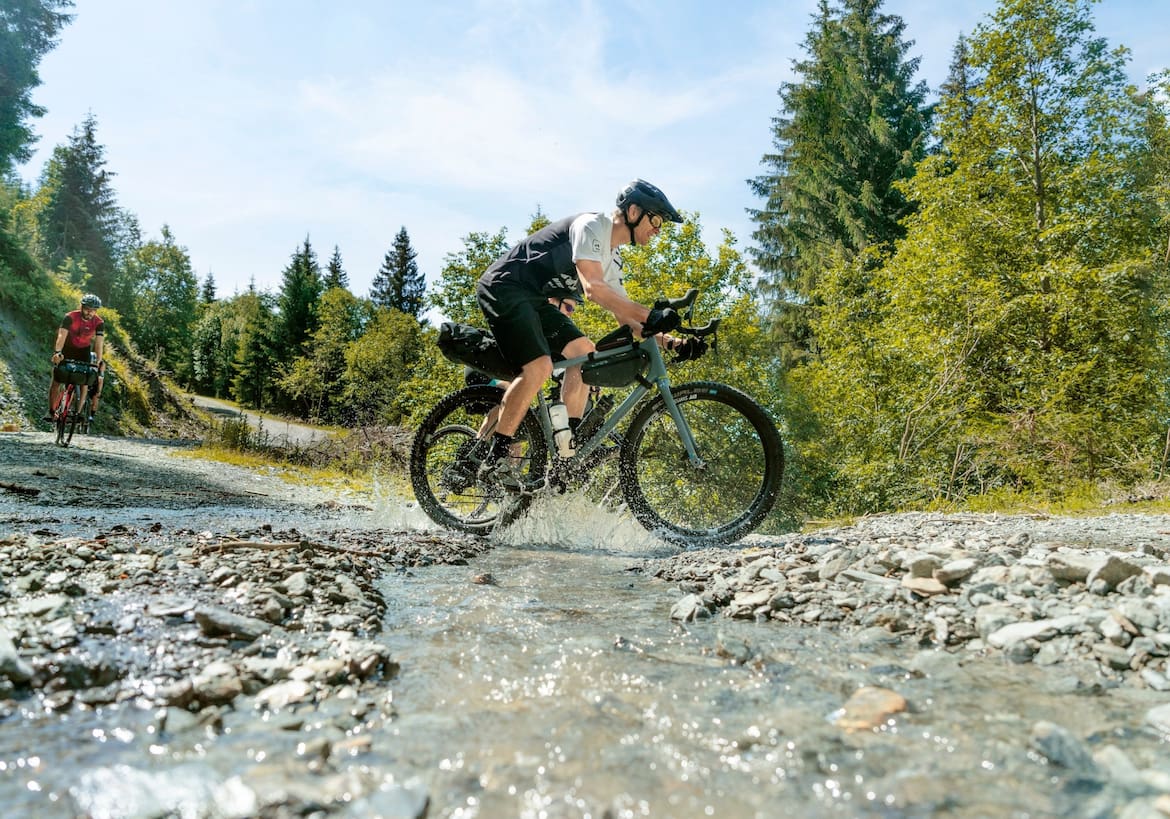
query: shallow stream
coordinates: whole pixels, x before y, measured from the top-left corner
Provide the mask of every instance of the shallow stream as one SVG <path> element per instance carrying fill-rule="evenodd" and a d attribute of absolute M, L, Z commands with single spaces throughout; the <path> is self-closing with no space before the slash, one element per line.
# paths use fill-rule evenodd
<path fill-rule="evenodd" d="M 668 616 L 680 589 L 640 571 L 646 560 L 676 553 L 631 523 L 563 499 L 535 510 L 467 566 L 435 566 L 386 574 L 379 585 L 388 605 L 381 640 L 402 668 L 377 697 L 393 703 L 390 719 L 360 726 L 369 743 L 344 763 L 351 772 L 399 787 L 395 800 L 328 805 L 320 815 L 417 815 L 424 804 L 429 817 L 1074 816 L 1106 815 L 1119 801 L 1105 784 L 1053 766 L 1029 748 L 1028 737 L 1037 721 L 1052 721 L 1097 749 L 1117 743 L 1140 768 L 1155 765 L 1166 753 L 1165 741 L 1135 728 L 1151 697 L 1138 689 L 1085 690 L 1067 672 L 893 643 L 864 646 L 828 627 L 797 628 L 721 617 L 681 625 Z M 99 816 L 234 816 L 232 790 L 257 779 L 257 767 L 304 764 L 304 741 L 244 709 L 225 714 L 223 731 L 160 740 L 151 710 L 126 707 L 29 715 L 23 731 L 0 731 L 0 815 L 25 816 Z M 417 511 L 390 497 L 372 511 L 277 516 L 281 526 L 389 529 L 428 528 Z M 872 729 L 848 730 L 837 722 L 844 704 L 864 685 L 888 689 L 904 697 L 909 707 Z M 126 509 L 103 515 L 100 525 L 153 518 L 169 526 L 235 526 L 234 512 L 207 508 L 179 511 Z M 747 551 L 775 542 L 759 537 L 739 546 Z M 253 524 L 266 513 L 243 511 L 238 519 Z"/>

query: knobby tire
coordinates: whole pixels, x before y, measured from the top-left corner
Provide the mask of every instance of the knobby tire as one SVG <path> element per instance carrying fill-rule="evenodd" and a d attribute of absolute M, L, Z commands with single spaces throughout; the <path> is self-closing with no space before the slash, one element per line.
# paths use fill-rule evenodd
<path fill-rule="evenodd" d="M 472 441 L 485 418 L 500 402 L 504 392 L 496 386 L 478 385 L 459 390 L 442 398 L 419 427 L 413 442 L 410 461 L 411 484 L 420 507 L 436 523 L 447 528 L 478 534 L 490 534 L 505 513 L 509 520 L 519 517 L 532 501 L 531 495 L 509 493 L 497 486 L 483 485 L 477 480 L 453 487 L 444 484 L 444 475 L 455 463 L 460 450 Z M 515 436 L 526 477 L 533 480 L 543 477 L 548 458 L 547 447 L 540 424 L 531 410 L 525 416 Z"/>
<path fill-rule="evenodd" d="M 692 548 L 730 544 L 755 529 L 776 504 L 783 472 L 783 448 L 778 430 L 766 411 L 745 394 L 729 386 L 711 382 L 696 382 L 672 387 L 672 393 L 693 434 L 703 466 L 698 468 L 689 463 L 676 426 L 660 396 L 643 405 L 629 426 L 620 455 L 621 484 L 630 510 L 643 526 L 672 543 Z"/>

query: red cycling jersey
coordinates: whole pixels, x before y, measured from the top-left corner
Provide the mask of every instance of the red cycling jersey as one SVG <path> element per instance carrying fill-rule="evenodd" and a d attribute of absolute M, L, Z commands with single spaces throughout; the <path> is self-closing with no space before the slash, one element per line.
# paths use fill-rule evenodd
<path fill-rule="evenodd" d="M 67 330 L 67 335 L 63 352 L 65 358 L 71 360 L 81 360 L 89 363 L 89 352 L 95 336 L 104 335 L 103 321 L 95 312 L 89 320 L 84 319 L 80 310 L 75 310 L 65 314 L 60 327 Z"/>

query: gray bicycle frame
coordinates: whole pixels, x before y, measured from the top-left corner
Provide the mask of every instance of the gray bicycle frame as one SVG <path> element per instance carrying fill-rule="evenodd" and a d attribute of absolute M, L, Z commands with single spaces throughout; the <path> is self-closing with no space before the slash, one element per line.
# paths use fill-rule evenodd
<path fill-rule="evenodd" d="M 568 464 L 582 460 L 595 450 L 617 426 L 654 388 L 661 396 L 675 425 L 691 466 L 702 467 L 704 463 L 698 454 L 693 435 L 674 398 L 665 362 L 658 344 L 652 338 L 643 341 L 556 362 L 556 369 L 566 369 L 593 361 L 602 361 L 639 347 L 647 352 L 650 363 L 646 376 L 637 382 L 633 390 L 608 416 L 601 427 L 568 458 L 560 458 L 555 447 L 552 427 L 547 409 L 548 403 L 542 391 L 537 394 L 538 417 L 552 458 Z"/>

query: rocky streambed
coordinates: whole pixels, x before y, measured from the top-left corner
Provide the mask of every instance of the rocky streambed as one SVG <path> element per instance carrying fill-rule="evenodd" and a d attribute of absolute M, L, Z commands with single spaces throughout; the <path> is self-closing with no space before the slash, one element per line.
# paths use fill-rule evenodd
<path fill-rule="evenodd" d="M 1153 817 L 1170 815 L 1170 517 L 1120 514 L 1094 518 L 910 514 L 865 519 L 852 526 L 748 541 L 726 550 L 677 551 L 613 521 L 578 506 L 554 514 L 535 543 L 521 522 L 511 536 L 483 540 L 434 531 L 393 492 L 362 495 L 287 483 L 279 474 L 193 460 L 174 446 L 94 437 L 61 451 L 44 434 L 22 433 L 0 437 L 0 802 L 13 816 L 496 816 L 1051 815 Z"/>

